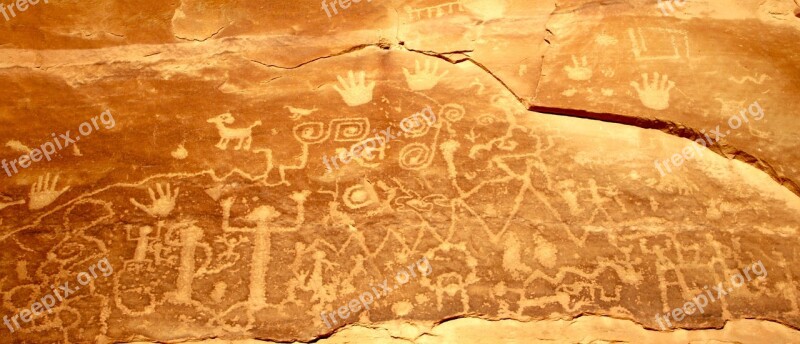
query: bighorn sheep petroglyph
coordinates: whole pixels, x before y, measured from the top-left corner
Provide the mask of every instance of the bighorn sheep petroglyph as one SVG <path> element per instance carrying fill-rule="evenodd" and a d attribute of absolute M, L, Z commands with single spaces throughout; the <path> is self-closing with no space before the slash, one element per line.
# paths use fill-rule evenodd
<path fill-rule="evenodd" d="M 225 151 L 231 139 L 235 139 L 239 140 L 237 145 L 233 148 L 236 150 L 242 149 L 249 150 L 252 142 L 252 130 L 253 128 L 262 124 L 260 120 L 255 121 L 253 124 L 246 128 L 229 128 L 225 126 L 228 125 L 233 124 L 235 120 L 232 114 L 227 113 L 222 114 L 207 120 L 208 123 L 214 123 L 219 132 L 221 139 L 215 146 Z"/>

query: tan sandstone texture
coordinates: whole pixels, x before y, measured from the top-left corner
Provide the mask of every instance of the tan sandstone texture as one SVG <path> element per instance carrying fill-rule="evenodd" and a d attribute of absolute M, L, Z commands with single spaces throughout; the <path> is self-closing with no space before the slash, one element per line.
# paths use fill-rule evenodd
<path fill-rule="evenodd" d="M 800 343 L 800 166 L 800 6 L 792 0 L 484 0 L 240 1 L 4 0 L 0 21 L 0 293 L 0 343 L 733 343 Z"/>

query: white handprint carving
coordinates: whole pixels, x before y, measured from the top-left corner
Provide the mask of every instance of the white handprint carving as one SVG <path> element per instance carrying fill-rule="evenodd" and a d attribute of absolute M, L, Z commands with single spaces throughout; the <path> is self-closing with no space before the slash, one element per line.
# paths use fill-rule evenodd
<path fill-rule="evenodd" d="M 581 64 L 575 55 L 572 55 L 573 66 L 565 66 L 564 69 L 567 73 L 569 79 L 579 81 L 583 81 L 591 79 L 593 72 L 588 66 L 586 55 L 582 57 Z"/>
<path fill-rule="evenodd" d="M 32 185 L 29 195 L 30 200 L 28 206 L 30 210 L 35 210 L 44 208 L 52 203 L 62 194 L 67 191 L 70 187 L 68 186 L 59 191 L 56 191 L 56 185 L 60 175 L 56 175 L 51 184 L 50 181 L 50 174 L 48 173 L 44 177 L 39 176 L 38 181 Z"/>
<path fill-rule="evenodd" d="M 373 81 L 368 84 L 366 84 L 364 71 L 359 72 L 357 79 L 353 71 L 348 71 L 348 80 L 346 80 L 340 76 L 336 77 L 343 88 L 339 88 L 336 84 L 332 87 L 340 94 L 347 105 L 353 107 L 368 103 L 372 100 L 373 90 L 375 86 L 375 82 Z"/>
<path fill-rule="evenodd" d="M 436 86 L 441 79 L 449 73 L 449 71 L 444 71 L 441 75 L 437 75 L 439 65 L 435 62 L 432 68 L 431 65 L 430 60 L 426 60 L 422 70 L 419 61 L 415 60 L 415 73 L 411 74 L 407 68 L 402 68 L 409 88 L 413 91 L 418 91 L 429 90 Z"/>
<path fill-rule="evenodd" d="M 144 206 L 131 197 L 130 202 L 135 206 L 153 217 L 160 217 L 162 218 L 168 216 L 174 208 L 177 197 L 179 193 L 179 188 L 175 189 L 174 194 L 170 188 L 170 184 L 166 183 L 166 191 L 162 188 L 161 184 L 156 184 L 156 188 L 158 193 L 158 199 L 156 196 L 152 188 L 148 188 L 148 190 L 152 203 L 151 207 Z"/>
<path fill-rule="evenodd" d="M 660 77 L 659 73 L 655 72 L 653 83 L 649 83 L 649 78 L 647 73 L 642 74 L 643 84 L 640 88 L 639 82 L 633 81 L 629 84 L 635 88 L 643 105 L 648 108 L 655 110 L 663 110 L 669 107 L 670 90 L 676 85 L 673 81 L 669 81 L 667 75 Z"/>

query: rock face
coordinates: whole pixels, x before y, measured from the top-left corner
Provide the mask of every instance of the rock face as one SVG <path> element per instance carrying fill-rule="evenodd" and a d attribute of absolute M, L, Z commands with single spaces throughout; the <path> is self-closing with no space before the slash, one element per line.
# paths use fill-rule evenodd
<path fill-rule="evenodd" d="M 800 340 L 798 241 L 800 195 L 795 114 L 800 109 L 796 6 L 788 1 L 735 1 L 731 4 L 654 1 L 432 1 L 323 3 L 263 2 L 43 2 L 17 10 L 0 28 L 2 174 L 0 181 L 0 287 L 3 321 L 1 342 L 342 342 L 478 343 L 483 342 L 794 342 Z"/>

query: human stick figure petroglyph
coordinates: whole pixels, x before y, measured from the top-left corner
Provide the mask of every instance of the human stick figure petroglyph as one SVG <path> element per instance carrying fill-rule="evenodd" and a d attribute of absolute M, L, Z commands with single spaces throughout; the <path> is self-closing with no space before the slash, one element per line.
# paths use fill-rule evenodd
<path fill-rule="evenodd" d="M 249 150 L 252 142 L 252 129 L 263 124 L 259 119 L 248 127 L 244 128 L 228 128 L 226 125 L 234 124 L 235 120 L 232 114 L 228 113 L 224 113 L 208 120 L 206 122 L 215 124 L 220 136 L 220 140 L 215 146 L 225 151 L 229 142 L 233 139 L 238 140 L 238 144 L 233 148 L 236 150 L 244 149 L 245 150 Z"/>

